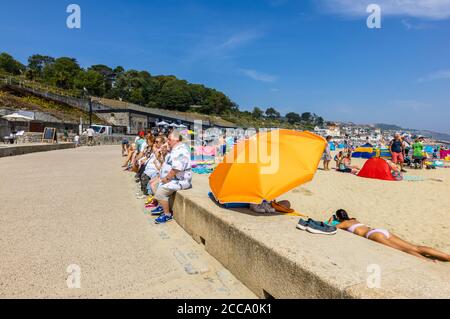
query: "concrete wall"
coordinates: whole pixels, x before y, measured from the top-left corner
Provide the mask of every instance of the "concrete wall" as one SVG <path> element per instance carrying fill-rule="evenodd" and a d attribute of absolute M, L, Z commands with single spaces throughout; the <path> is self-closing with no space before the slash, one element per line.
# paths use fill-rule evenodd
<path fill-rule="evenodd" d="M 207 197 L 207 188 L 199 188 L 180 192 L 176 195 L 173 208 L 175 220 L 199 243 L 205 245 L 205 249 L 220 262 L 257 295 L 262 298 L 272 297 L 277 298 L 448 298 L 450 294 L 450 268 L 446 265 L 429 263 L 418 258 L 342 231 L 333 236 L 315 235 L 295 229 L 298 218 L 280 215 L 264 216 L 252 213 L 247 210 L 226 210 L 219 207 Z M 380 272 L 380 285 L 370 286 L 371 279 L 374 269 Z"/>
<path fill-rule="evenodd" d="M 72 143 L 60 143 L 58 144 L 49 144 L 27 145 L 20 145 L 8 147 L 0 147 L 0 158 L 3 157 L 16 156 L 21 155 L 38 152 L 43 152 L 73 148 L 76 146 Z"/>
<path fill-rule="evenodd" d="M 145 130 L 148 126 L 148 121 L 147 116 L 134 114 L 130 114 L 130 131 L 127 133 L 132 134 L 136 134 L 141 130 Z"/>
<path fill-rule="evenodd" d="M 127 138 L 130 142 L 130 143 L 134 142 L 134 137 L 132 137 L 124 135 L 113 135 L 111 136 L 102 135 L 98 136 L 94 136 L 94 144 L 98 146 L 103 145 L 119 145 L 121 146 L 123 139 Z M 88 144 L 88 140 L 87 136 L 82 135 L 80 141 L 81 145 L 86 145 Z M 118 152 L 119 150 L 121 148 L 118 148 Z"/>

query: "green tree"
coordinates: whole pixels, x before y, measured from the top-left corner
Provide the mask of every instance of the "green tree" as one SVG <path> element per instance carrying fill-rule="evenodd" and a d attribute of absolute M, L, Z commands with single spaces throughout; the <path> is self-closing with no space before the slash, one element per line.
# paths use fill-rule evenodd
<path fill-rule="evenodd" d="M 203 85 L 197 84 L 192 84 L 190 85 L 189 86 L 189 91 L 191 95 L 193 102 L 194 106 L 195 105 L 203 106 L 207 108 L 209 107 L 206 105 L 209 101 L 207 101 L 208 96 L 210 93 L 208 89 Z"/>
<path fill-rule="evenodd" d="M 55 60 L 54 63 L 47 65 L 43 68 L 43 77 L 45 82 L 63 89 L 73 89 L 75 80 L 80 72 L 82 71 L 76 60 L 72 58 L 66 57 L 62 57 Z"/>
<path fill-rule="evenodd" d="M 292 124 L 296 124 L 298 123 L 302 120 L 301 116 L 298 113 L 292 112 L 288 113 L 287 112 L 286 116 L 285 116 L 288 121 L 288 123 Z"/>
<path fill-rule="evenodd" d="M 106 95 L 111 98 L 120 98 L 129 102 L 141 105 L 148 105 L 151 100 L 155 98 L 158 89 L 158 85 L 148 72 L 142 71 L 142 72 L 135 70 L 129 70 L 118 75 L 113 88 L 112 87 L 111 91 Z"/>
<path fill-rule="evenodd" d="M 262 118 L 264 113 L 263 112 L 259 107 L 254 107 L 253 111 L 252 112 L 252 117 L 255 119 L 260 119 Z"/>
<path fill-rule="evenodd" d="M 15 75 L 19 75 L 23 72 L 25 71 L 25 66 L 18 61 L 16 60 L 10 55 L 6 53 L 1 53 L 0 56 L 0 69 L 1 71 Z"/>
<path fill-rule="evenodd" d="M 205 99 L 205 103 L 206 109 L 202 107 L 202 112 L 208 114 L 215 114 L 219 115 L 228 112 L 232 112 L 236 110 L 236 106 L 226 95 L 221 92 L 217 91 L 213 89 L 207 89 L 208 94 Z"/>
<path fill-rule="evenodd" d="M 311 122 L 312 116 L 313 115 L 309 112 L 304 112 L 303 114 L 302 112 L 301 119 L 301 120 L 308 123 Z"/>
<path fill-rule="evenodd" d="M 55 59 L 53 57 L 40 55 L 36 54 L 31 56 L 28 59 L 28 67 L 27 65 L 28 70 L 28 74 L 27 76 L 32 79 L 34 79 L 42 77 L 42 73 L 44 68 L 49 65 L 53 63 L 54 63 Z"/>
<path fill-rule="evenodd" d="M 187 87 L 187 81 L 173 80 L 171 81 L 167 81 L 162 88 L 159 94 L 158 103 L 161 107 L 165 109 L 183 111 L 187 111 L 193 103 L 193 99 L 189 93 L 188 85 Z"/>
<path fill-rule="evenodd" d="M 315 124 L 319 126 L 323 126 L 324 124 L 324 119 L 322 117 L 318 116 L 316 119 L 316 120 Z"/>
<path fill-rule="evenodd" d="M 271 107 L 269 108 L 265 111 L 266 118 L 267 117 L 271 119 L 279 119 L 281 116 L 281 114 L 275 109 Z"/>
<path fill-rule="evenodd" d="M 87 69 L 89 70 L 87 71 L 92 71 L 97 73 L 102 76 L 103 88 L 104 93 L 105 93 L 109 92 L 112 88 L 114 82 L 115 82 L 116 78 L 116 74 L 113 69 L 105 65 L 99 64 L 97 65 L 93 65 Z"/>
<path fill-rule="evenodd" d="M 75 88 L 82 90 L 85 88 L 87 89 L 90 95 L 98 96 L 100 97 L 104 95 L 105 91 L 104 79 L 102 75 L 96 71 L 90 70 L 85 71 L 80 71 L 74 81 Z"/>

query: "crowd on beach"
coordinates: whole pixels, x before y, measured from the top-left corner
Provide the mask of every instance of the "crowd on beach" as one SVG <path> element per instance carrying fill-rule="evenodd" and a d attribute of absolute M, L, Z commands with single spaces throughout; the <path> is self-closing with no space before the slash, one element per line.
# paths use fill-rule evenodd
<path fill-rule="evenodd" d="M 331 234 L 335 234 L 338 229 L 342 229 L 354 234 L 421 258 L 450 262 L 450 255 L 430 247 L 414 245 L 402 239 L 385 229 L 379 228 L 372 228 L 360 222 L 355 218 L 350 218 L 345 210 L 340 209 L 326 222 L 318 222 L 310 219 L 306 221 L 302 219 L 296 227 L 303 230 L 310 230 L 312 223 L 318 231 L 310 231 L 314 233 Z M 407 143 L 404 137 L 396 132 L 393 138 L 390 142 L 388 149 L 392 159 L 384 159 L 389 166 L 392 176 L 395 180 L 400 180 L 403 178 L 402 174 L 407 172 L 405 167 L 411 167 L 422 169 L 427 161 L 440 159 L 439 154 L 441 150 L 445 146 L 438 146 L 434 148 L 432 154 L 425 153 L 424 136 L 416 136 L 412 142 Z M 361 169 L 358 165 L 352 165 L 351 159 L 354 149 L 350 146 L 339 152 L 335 155 L 334 159 L 336 166 L 336 171 L 344 173 L 349 173 L 357 175 Z M 331 171 L 329 166 L 332 157 L 330 146 L 332 142 L 332 136 L 326 136 L 327 145 L 322 156 L 324 171 Z M 426 165 L 427 168 L 436 168 L 431 165 Z"/>
<path fill-rule="evenodd" d="M 422 136 L 416 136 L 413 141 L 406 142 L 405 137 L 398 133 L 395 133 L 393 138 L 389 144 L 388 149 L 391 159 L 384 158 L 390 167 L 392 175 L 397 179 L 402 179 L 402 173 L 408 172 L 404 169 L 408 167 L 422 169 L 425 167 L 428 169 L 432 169 L 437 168 L 433 165 L 425 165 L 426 161 L 438 160 L 441 149 L 445 149 L 444 146 L 439 145 L 434 148 L 432 154 L 425 153 L 425 138 Z M 345 145 L 345 148 L 334 156 L 335 167 L 338 172 L 347 173 L 351 173 L 357 175 L 361 169 L 361 167 L 352 164 L 352 155 L 354 150 L 353 146 Z M 323 168 L 326 172 L 330 170 L 330 164 L 332 157 L 330 146 L 332 142 L 332 136 L 326 136 L 327 146 L 322 156 L 323 164 Z"/>
<path fill-rule="evenodd" d="M 173 219 L 172 207 L 175 193 L 192 187 L 192 173 L 193 163 L 191 155 L 191 146 L 183 142 L 183 136 L 179 130 L 171 128 L 167 129 L 160 127 L 139 132 L 132 143 L 126 138 L 122 143 L 122 154 L 125 159 L 122 167 L 127 171 L 133 172 L 135 180 L 141 190 L 135 195 L 140 199 L 145 199 L 145 208 L 151 215 L 156 216 L 155 224 L 165 224 Z M 313 234 L 319 234 L 334 235 L 340 229 L 416 256 L 422 258 L 444 261 L 450 261 L 450 255 L 429 247 L 415 245 L 405 241 L 386 229 L 368 227 L 354 218 L 350 218 L 345 210 L 340 209 L 327 221 L 318 221 L 308 218 L 301 218 L 297 225 L 298 229 L 305 230 Z M 408 149 L 400 134 L 396 134 L 389 145 L 392 160 L 386 160 L 391 168 L 392 176 L 402 176 L 408 156 Z M 257 213 L 273 213 L 278 212 L 296 214 L 289 201 L 263 201 L 259 204 L 250 204 L 249 209 Z M 353 147 L 349 147 L 337 153 L 334 159 L 337 172 L 357 174 L 361 168 L 352 164 Z M 423 137 L 417 137 L 414 143 L 408 148 L 412 151 L 412 159 L 423 163 L 428 158 L 423 155 Z M 327 146 L 322 157 L 325 171 L 330 170 L 330 164 L 332 157 L 330 147 L 331 137 L 327 137 Z M 227 149 L 226 137 L 221 135 L 218 139 L 218 155 L 224 155 Z M 206 135 L 200 131 L 199 136 L 204 143 Z M 241 139 L 234 138 L 234 144 Z"/>

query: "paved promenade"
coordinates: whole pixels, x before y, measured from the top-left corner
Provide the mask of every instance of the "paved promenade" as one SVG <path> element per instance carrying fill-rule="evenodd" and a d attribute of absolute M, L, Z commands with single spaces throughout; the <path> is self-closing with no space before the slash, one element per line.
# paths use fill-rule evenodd
<path fill-rule="evenodd" d="M 212 257 L 174 222 L 160 226 L 153 224 L 153 218 L 144 215 L 141 201 L 136 200 L 134 196 L 136 189 L 129 174 L 120 169 L 120 146 L 104 146 L 102 147 L 72 149 L 32 154 L 16 157 L 0 158 L 0 298 L 34 297 L 47 298 L 256 298 L 252 293 Z M 81 289 L 69 289 L 66 281 L 69 275 L 66 268 L 74 263 L 81 268 Z"/>

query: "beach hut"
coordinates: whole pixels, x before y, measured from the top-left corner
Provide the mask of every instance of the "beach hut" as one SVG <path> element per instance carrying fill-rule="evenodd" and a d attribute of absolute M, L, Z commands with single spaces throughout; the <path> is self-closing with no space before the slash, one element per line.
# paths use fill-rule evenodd
<path fill-rule="evenodd" d="M 395 181 L 396 179 L 392 176 L 391 169 L 388 163 L 384 159 L 380 158 L 370 158 L 365 164 L 358 174 L 359 178 L 360 177 L 383 180 L 390 181 Z"/>
<path fill-rule="evenodd" d="M 356 148 L 352 155 L 353 158 L 362 158 L 369 159 L 375 156 L 376 154 L 374 151 L 373 146 L 369 143 L 368 143 Z"/>

